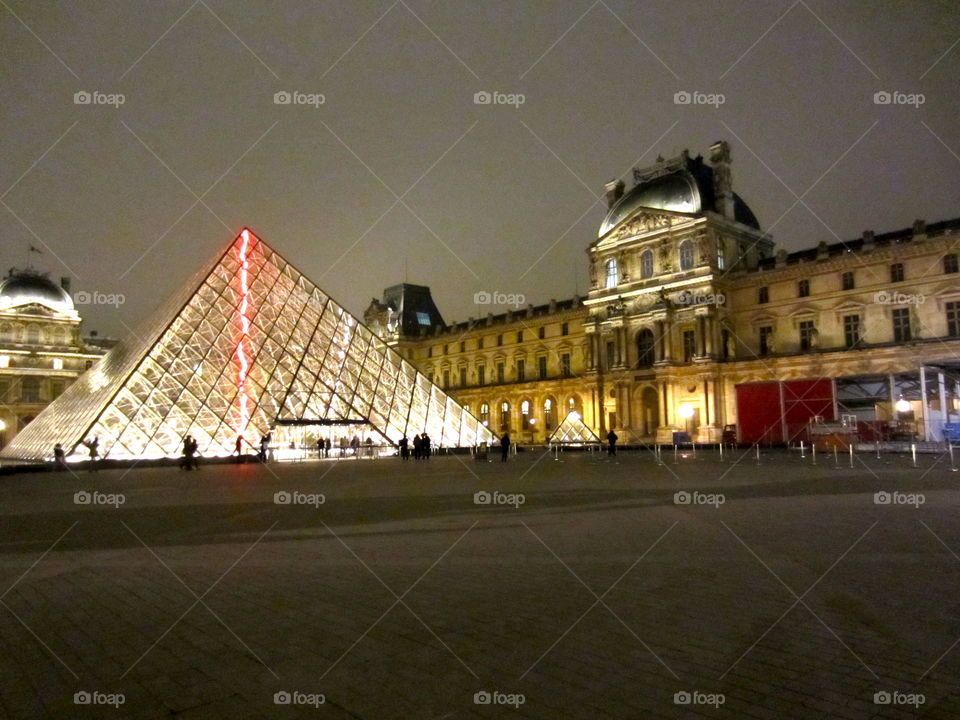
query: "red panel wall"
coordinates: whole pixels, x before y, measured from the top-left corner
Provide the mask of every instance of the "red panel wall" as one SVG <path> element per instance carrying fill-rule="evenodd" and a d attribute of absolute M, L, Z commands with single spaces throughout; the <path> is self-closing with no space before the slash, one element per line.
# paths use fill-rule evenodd
<path fill-rule="evenodd" d="M 826 422 L 835 421 L 834 411 L 833 382 L 829 379 L 820 378 L 807 380 L 793 380 L 784 382 L 784 416 L 786 424 L 788 442 L 809 441 L 807 430 L 810 418 L 821 416 Z"/>
<path fill-rule="evenodd" d="M 736 385 L 738 443 L 746 444 L 774 444 L 783 442 L 783 414 L 781 406 L 781 382 L 763 382 Z"/>

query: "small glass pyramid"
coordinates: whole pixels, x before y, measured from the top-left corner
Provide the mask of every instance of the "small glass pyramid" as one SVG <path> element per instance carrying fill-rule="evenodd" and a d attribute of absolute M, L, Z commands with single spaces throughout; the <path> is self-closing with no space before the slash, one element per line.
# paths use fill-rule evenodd
<path fill-rule="evenodd" d="M 437 446 L 470 446 L 495 440 L 494 434 L 246 228 L 217 259 L 196 274 L 136 332 L 115 347 L 44 410 L 0 453 L 0 458 L 52 459 L 54 445 L 61 442 L 69 456 L 83 440 L 97 438 L 102 458 L 155 458 L 179 455 L 185 435 L 193 435 L 203 456 L 227 456 L 234 452 L 238 435 L 253 443 L 279 424 L 362 422 L 385 444 L 426 431 Z"/>
<path fill-rule="evenodd" d="M 600 442 L 598 437 L 583 421 L 579 413 L 575 411 L 571 411 L 550 436 L 548 440 L 548 444 L 595 444 Z"/>

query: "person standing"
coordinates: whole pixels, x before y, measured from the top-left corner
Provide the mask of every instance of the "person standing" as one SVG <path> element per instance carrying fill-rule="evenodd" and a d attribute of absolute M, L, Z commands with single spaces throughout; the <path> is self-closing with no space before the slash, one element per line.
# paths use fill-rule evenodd
<path fill-rule="evenodd" d="M 332 445 L 332 441 L 329 437 L 325 440 L 324 447 L 324 457 L 329 458 Z"/>
<path fill-rule="evenodd" d="M 54 450 L 54 471 L 62 471 L 66 469 L 64 449 L 60 443 L 56 443 Z"/>
<path fill-rule="evenodd" d="M 422 447 L 422 451 L 424 459 L 429 460 L 431 453 L 431 440 L 428 434 L 424 433 L 421 439 Z"/>
<path fill-rule="evenodd" d="M 352 453 L 355 457 L 359 456 L 359 449 L 361 444 L 358 436 L 354 435 L 351 440 L 350 445 L 352 449 Z"/>
<path fill-rule="evenodd" d="M 242 436 L 238 436 L 236 440 L 235 447 L 235 451 L 238 458 L 238 461 L 242 461 L 242 446 L 243 440 Z"/>
<path fill-rule="evenodd" d="M 191 437 L 189 434 L 184 437 L 182 449 L 181 468 L 190 471 L 192 468 L 193 461 L 192 456 L 194 451 Z"/>
<path fill-rule="evenodd" d="M 190 442 L 190 453 L 189 458 L 191 469 L 199 469 L 198 452 L 198 442 L 193 436 L 189 436 Z"/>
<path fill-rule="evenodd" d="M 414 446 L 413 454 L 414 460 L 418 460 L 421 458 L 422 446 L 422 439 L 420 434 L 415 434 L 413 441 L 413 448 Z"/>
<path fill-rule="evenodd" d="M 98 450 L 99 444 L 98 436 L 90 440 L 84 441 L 84 445 L 88 448 L 89 456 L 89 464 L 88 471 L 92 472 L 96 470 L 96 465 L 99 454 Z"/>
<path fill-rule="evenodd" d="M 511 441 L 508 432 L 504 432 L 500 440 L 501 450 L 501 462 L 507 462 Z"/>
<path fill-rule="evenodd" d="M 269 436 L 265 435 L 261 437 L 260 444 L 260 450 L 258 454 L 258 458 L 262 463 L 266 463 L 267 459 L 267 455 L 269 446 Z"/>
<path fill-rule="evenodd" d="M 319 438 L 316 443 L 317 447 L 318 456 L 318 460 L 322 459 L 324 455 L 325 446 L 325 442 L 323 438 Z"/>
<path fill-rule="evenodd" d="M 618 437 L 615 432 L 611 429 L 606 437 L 608 442 L 608 456 L 616 456 L 616 444 Z"/>
<path fill-rule="evenodd" d="M 405 434 L 400 440 L 398 444 L 400 452 L 400 456 L 402 460 L 409 460 L 409 453 L 408 440 Z"/>

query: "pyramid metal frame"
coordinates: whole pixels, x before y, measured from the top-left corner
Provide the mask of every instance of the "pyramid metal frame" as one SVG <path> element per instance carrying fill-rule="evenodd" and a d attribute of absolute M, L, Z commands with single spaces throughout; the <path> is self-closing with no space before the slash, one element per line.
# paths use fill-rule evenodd
<path fill-rule="evenodd" d="M 550 436 L 548 440 L 548 444 L 596 444 L 600 443 L 599 437 L 585 424 L 577 411 L 570 411 Z"/>
<path fill-rule="evenodd" d="M 233 453 L 238 435 L 253 442 L 281 422 L 300 423 L 367 422 L 390 444 L 407 434 L 428 432 L 437 446 L 472 446 L 495 438 L 487 428 L 254 234 L 245 228 L 217 258 L 198 272 L 136 332 L 116 346 L 25 427 L 0 454 L 1 458 L 51 459 L 55 443 L 61 443 L 69 453 L 85 439 L 98 437 L 101 457 L 142 458 L 178 456 L 184 435 L 193 434 L 202 455 L 225 456 Z"/>

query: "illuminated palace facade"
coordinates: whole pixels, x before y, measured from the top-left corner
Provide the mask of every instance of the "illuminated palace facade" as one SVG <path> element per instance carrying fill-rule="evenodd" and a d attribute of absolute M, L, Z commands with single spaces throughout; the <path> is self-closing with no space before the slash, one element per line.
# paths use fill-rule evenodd
<path fill-rule="evenodd" d="M 571 409 L 602 437 L 612 428 L 624 442 L 671 442 L 678 431 L 699 442 L 719 442 L 725 426 L 736 425 L 740 442 L 790 442 L 803 437 L 812 423 L 849 425 L 877 439 L 941 440 L 944 423 L 957 421 L 960 368 L 960 289 L 958 265 L 960 218 L 878 234 L 869 231 L 853 241 L 820 244 L 798 252 L 775 251 L 774 242 L 732 186 L 729 145 L 722 141 L 710 147 L 708 159 L 683 154 L 634 171 L 632 188 L 617 179 L 606 186 L 608 211 L 588 251 L 591 286 L 588 295 L 445 325 L 423 286 L 399 285 L 369 306 L 364 318 L 377 333 L 497 433 L 507 429 L 518 442 L 542 443 Z"/>

